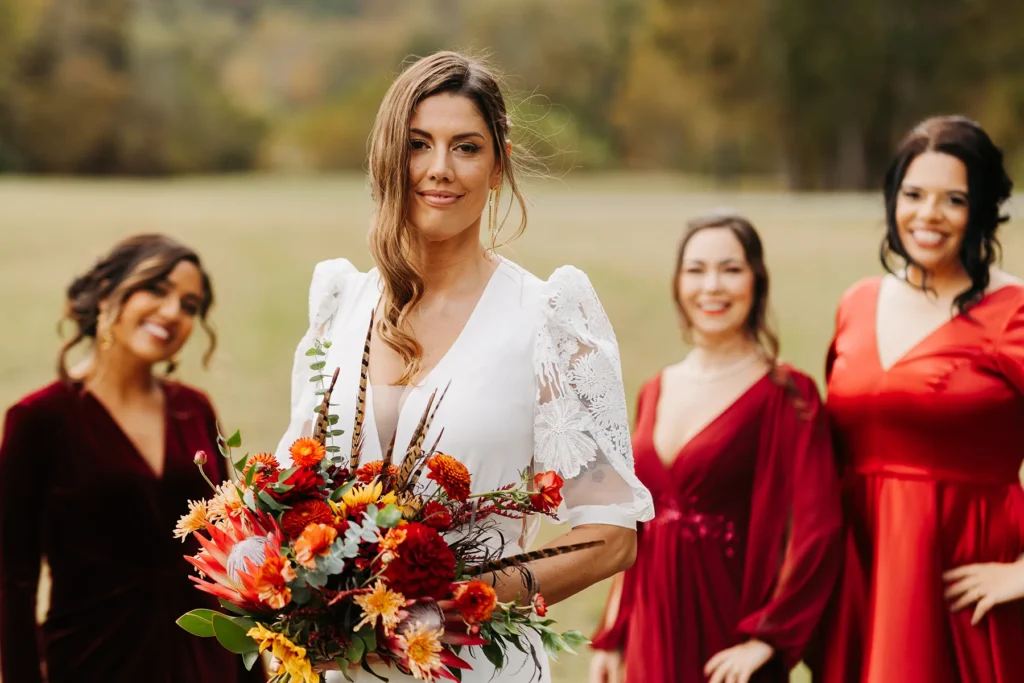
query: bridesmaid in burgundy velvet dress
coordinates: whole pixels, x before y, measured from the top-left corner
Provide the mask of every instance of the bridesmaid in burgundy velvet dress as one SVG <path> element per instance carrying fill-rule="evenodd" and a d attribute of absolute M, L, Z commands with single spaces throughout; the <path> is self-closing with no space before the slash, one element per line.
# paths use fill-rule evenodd
<path fill-rule="evenodd" d="M 226 475 L 216 447 L 217 429 L 213 408 L 203 393 L 153 375 L 155 364 L 170 363 L 188 339 L 197 320 L 204 325 L 214 296 L 196 253 L 161 235 L 142 235 L 125 240 L 68 288 L 66 316 L 74 324 L 76 335 L 59 353 L 59 380 L 26 396 L 7 411 L 0 448 L 0 669 L 4 683 L 149 683 L 230 683 L 263 680 L 262 674 L 245 672 L 238 657 L 226 652 L 215 640 L 192 637 L 176 625 L 175 619 L 193 608 L 218 606 L 192 587 L 184 554 L 197 552 L 195 541 L 174 538 L 176 521 L 188 508 L 188 502 L 211 493 L 192 461 L 198 449 L 211 454 L 206 470 L 218 480 Z M 51 569 L 50 609 L 41 630 L 35 621 L 36 593 L 41 561 L 45 557 Z M 68 349 L 87 339 L 94 343 L 89 357 L 68 373 L 64 362 Z"/>
<path fill-rule="evenodd" d="M 673 289 L 683 324 L 695 347 L 682 363 L 663 369 L 640 392 L 634 442 L 636 472 L 655 497 L 656 518 L 641 527 L 636 565 L 616 579 L 602 626 L 594 641 L 591 683 L 622 682 L 734 683 L 787 681 L 790 668 L 798 662 L 832 592 L 841 560 L 841 521 L 838 486 L 827 425 L 814 381 L 790 366 L 778 364 L 778 341 L 767 325 L 768 281 L 760 239 L 750 223 L 737 216 L 718 216 L 692 222 L 680 246 Z"/>
<path fill-rule="evenodd" d="M 1024 495 L 1017 477 L 1024 451 L 1024 285 L 993 266 L 999 252 L 996 237 L 1001 205 L 1012 191 L 1000 151 L 978 125 L 960 117 L 939 117 L 922 122 L 903 142 L 885 178 L 887 230 L 882 253 L 887 276 L 866 279 L 848 290 L 840 304 L 828 365 L 828 409 L 833 418 L 850 522 L 847 556 L 836 607 L 822 632 L 828 643 L 815 680 L 837 683 L 916 681 L 932 683 L 1010 683 L 1024 680 L 1024 515 Z"/>

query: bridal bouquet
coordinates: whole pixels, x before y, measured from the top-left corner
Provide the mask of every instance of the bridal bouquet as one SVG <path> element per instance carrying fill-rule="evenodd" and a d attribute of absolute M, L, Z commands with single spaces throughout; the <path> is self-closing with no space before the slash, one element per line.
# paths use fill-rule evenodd
<path fill-rule="evenodd" d="M 179 521 L 174 535 L 184 540 L 191 533 L 202 546 L 198 555 L 186 558 L 199 572 L 191 577 L 198 589 L 218 597 L 225 612 L 200 609 L 182 615 L 177 624 L 198 637 L 215 637 L 227 650 L 239 654 L 249 669 L 268 648 L 282 664 L 276 683 L 320 682 L 324 664 L 334 662 L 342 672 L 357 666 L 386 681 L 373 667 L 393 667 L 420 680 L 461 680 L 460 669 L 472 668 L 459 654 L 463 647 L 479 646 L 490 663 L 500 670 L 510 647 L 535 655 L 526 634 L 533 630 L 553 657 L 587 641 L 577 632 L 556 632 L 540 593 L 525 602 L 500 602 L 488 577 L 517 569 L 531 586 L 526 562 L 594 545 L 580 544 L 501 558 L 496 517 L 519 519 L 534 513 L 553 515 L 561 501 L 562 479 L 555 473 L 528 474 L 498 491 L 471 494 L 471 474 L 457 459 L 437 450 L 441 436 L 427 449 L 423 441 L 444 394 L 432 396 L 408 445 L 401 467 L 393 464 L 394 439 L 382 460 L 363 463 L 360 457 L 367 379 L 365 361 L 359 385 L 350 457 L 342 457 L 333 440 L 342 435 L 329 400 L 339 373 L 330 378 L 322 374 L 327 343 L 318 342 L 307 352 L 322 401 L 316 412 L 313 436 L 296 440 L 290 447 L 292 466 L 286 469 L 268 452 L 235 459 L 231 450 L 241 445 L 238 433 L 218 445 L 238 473 L 237 481 L 217 485 L 210 500 L 189 501 L 189 511 Z M 199 451 L 195 460 L 201 471 L 207 456 Z"/>

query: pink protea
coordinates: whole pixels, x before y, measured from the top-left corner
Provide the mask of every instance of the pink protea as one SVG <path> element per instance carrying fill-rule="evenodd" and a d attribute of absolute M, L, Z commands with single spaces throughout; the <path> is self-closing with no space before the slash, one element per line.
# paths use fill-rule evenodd
<path fill-rule="evenodd" d="M 198 589 L 228 601 L 248 611 L 267 611 L 268 607 L 260 598 L 255 576 L 268 557 L 281 557 L 282 534 L 273 518 L 264 514 L 254 514 L 246 508 L 239 517 L 229 517 L 221 527 L 207 524 L 206 529 L 209 539 L 197 532 L 193 534 L 203 548 L 195 557 L 185 556 L 210 581 L 193 575 L 189 578 L 197 584 Z"/>

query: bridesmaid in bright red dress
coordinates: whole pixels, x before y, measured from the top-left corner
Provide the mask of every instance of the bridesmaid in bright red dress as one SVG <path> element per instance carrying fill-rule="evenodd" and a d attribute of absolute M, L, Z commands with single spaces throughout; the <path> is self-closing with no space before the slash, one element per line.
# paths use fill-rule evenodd
<path fill-rule="evenodd" d="M 828 359 L 828 408 L 834 422 L 851 525 L 838 603 L 824 632 L 828 644 L 818 668 L 827 683 L 883 683 L 909 681 L 935 683 L 1010 683 L 1024 680 L 1024 562 L 1024 495 L 1017 477 L 1024 450 L 1024 286 L 995 267 L 1000 207 L 1012 190 L 999 151 L 978 125 L 956 116 L 923 121 L 904 141 L 884 180 L 888 228 L 882 260 L 890 274 L 858 283 L 845 294 L 838 310 L 835 338 Z"/>
<path fill-rule="evenodd" d="M 833 591 L 841 560 L 841 519 L 838 484 L 827 424 L 814 381 L 791 367 L 777 363 L 778 342 L 766 323 L 768 283 L 760 239 L 750 223 L 736 216 L 716 216 L 692 222 L 680 246 L 673 288 L 684 329 L 695 347 L 682 363 L 663 369 L 640 392 L 634 440 L 636 474 L 655 496 L 656 518 L 641 527 L 636 565 L 615 580 L 602 628 L 595 639 L 590 683 L 669 683 L 746 683 L 750 681 L 783 683 L 800 657 Z"/>

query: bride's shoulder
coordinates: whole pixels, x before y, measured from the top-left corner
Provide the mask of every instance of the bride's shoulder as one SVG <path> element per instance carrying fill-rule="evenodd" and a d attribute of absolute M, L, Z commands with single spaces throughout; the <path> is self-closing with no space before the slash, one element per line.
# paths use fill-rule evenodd
<path fill-rule="evenodd" d="M 309 316 L 311 324 L 324 320 L 336 311 L 342 300 L 352 296 L 367 282 L 372 279 L 376 271 L 362 272 L 348 260 L 342 257 L 318 262 L 313 270 L 309 291 Z"/>
<path fill-rule="evenodd" d="M 536 294 L 542 302 L 552 305 L 556 302 L 551 299 L 564 299 L 568 297 L 574 298 L 587 294 L 593 294 L 594 290 L 589 278 L 583 271 L 571 265 L 564 265 L 556 268 L 546 280 L 541 278 L 519 265 L 507 259 L 503 259 L 506 270 L 526 288 Z"/>

